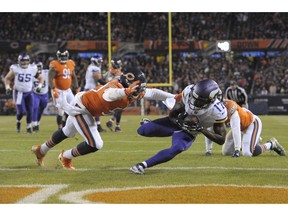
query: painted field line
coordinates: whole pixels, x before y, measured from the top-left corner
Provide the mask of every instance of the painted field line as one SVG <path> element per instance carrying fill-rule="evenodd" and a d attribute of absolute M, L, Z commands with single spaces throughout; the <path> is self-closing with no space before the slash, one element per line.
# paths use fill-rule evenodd
<path fill-rule="evenodd" d="M 288 187 L 279 186 L 263 185 L 265 186 L 245 185 L 225 184 L 193 184 L 189 185 L 171 185 L 151 186 L 132 187 L 116 188 L 106 188 L 92 189 L 74 192 L 71 192 L 60 196 L 59 199 L 66 202 L 70 203 L 85 204 L 104 204 L 99 202 L 99 203 L 88 201 L 90 200 L 83 199 L 84 196 L 89 194 L 103 192 L 125 191 L 130 190 L 137 190 L 150 189 L 169 188 L 190 187 L 212 186 L 225 187 L 241 187 L 262 188 L 284 188 L 284 189 L 288 188 Z"/>
<path fill-rule="evenodd" d="M 41 203 L 46 200 L 52 195 L 56 194 L 57 193 L 61 190 L 68 187 L 69 186 L 65 184 L 53 185 L 40 185 L 34 184 L 36 185 L 0 185 L 0 187 L 25 187 L 29 188 L 30 187 L 38 187 L 42 188 L 42 189 L 18 201 L 16 204 L 37 204 Z"/>
<path fill-rule="evenodd" d="M 218 167 L 210 166 L 212 167 L 206 166 L 201 166 L 199 167 L 165 167 L 151 168 L 148 170 L 177 170 L 175 171 L 182 170 L 188 170 L 207 169 L 227 170 L 237 170 L 256 171 L 288 171 L 288 168 L 253 168 L 233 167 Z M 0 168 L 0 171 L 38 171 L 43 170 L 41 171 L 50 170 L 59 170 L 59 168 L 12 168 L 8 168 L 2 167 L 4 168 Z M 129 170 L 129 168 L 117 167 L 113 168 L 77 168 L 72 172 L 77 172 L 77 171 L 81 172 L 86 171 L 104 171 L 123 170 Z"/>

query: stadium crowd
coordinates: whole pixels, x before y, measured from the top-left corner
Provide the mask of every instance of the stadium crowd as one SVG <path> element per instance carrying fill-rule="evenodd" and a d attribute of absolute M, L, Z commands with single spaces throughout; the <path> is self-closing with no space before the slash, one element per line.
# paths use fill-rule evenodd
<path fill-rule="evenodd" d="M 235 55 L 222 55 L 218 58 L 206 57 L 182 57 L 174 53 L 173 58 L 173 87 L 164 88 L 164 90 L 175 93 L 182 91 L 184 87 L 206 77 L 217 80 L 223 90 L 228 86 L 231 79 L 237 80 L 239 85 L 246 89 L 248 95 L 261 94 L 288 94 L 288 84 L 287 53 L 283 52 L 280 56 L 246 57 Z M 172 13 L 172 34 L 173 40 L 196 40 L 245 39 L 287 38 L 287 25 L 288 13 Z M 0 40 L 21 40 L 59 42 L 70 40 L 107 40 L 107 13 L 7 13 L 4 19 L 0 19 Z M 146 40 L 168 40 L 168 13 L 111 13 L 111 19 L 112 39 L 127 42 L 142 42 Z M 123 57 L 122 61 L 128 66 L 137 66 L 145 72 L 148 83 L 167 83 L 169 78 L 169 63 L 167 55 L 161 59 L 156 56 L 147 56 Z M 70 58 L 76 62 L 76 70 L 80 86 L 83 87 L 85 81 L 84 77 L 86 68 L 89 63 L 89 59 L 80 58 L 77 54 L 70 52 Z M 0 53 L 0 64 L 2 81 L 12 62 L 16 64 L 18 53 Z M 55 56 L 50 54 L 40 54 L 37 58 L 42 61 L 45 69 Z M 5 94 L 4 82 L 0 82 L 0 94 Z M 107 71 L 107 57 L 104 61 L 103 72 Z"/>

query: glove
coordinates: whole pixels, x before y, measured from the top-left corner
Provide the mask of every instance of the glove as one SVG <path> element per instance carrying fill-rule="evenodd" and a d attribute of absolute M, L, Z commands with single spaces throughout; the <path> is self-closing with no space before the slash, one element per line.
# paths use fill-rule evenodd
<path fill-rule="evenodd" d="M 59 93 L 57 89 L 55 88 L 52 89 L 53 96 L 54 98 L 58 98 L 59 97 Z"/>
<path fill-rule="evenodd" d="M 12 91 L 12 89 L 10 87 L 6 89 L 6 93 L 7 95 L 11 95 Z"/>
<path fill-rule="evenodd" d="M 137 88 L 140 86 L 138 85 L 140 81 L 138 80 L 134 82 L 129 86 L 130 87 L 124 89 L 125 94 L 129 97 L 133 97 L 131 98 L 135 97 L 133 95 L 133 93 L 137 92 Z"/>
<path fill-rule="evenodd" d="M 199 132 L 200 131 L 204 128 L 203 127 L 197 123 L 198 124 L 192 125 L 189 126 L 189 130 L 194 132 L 195 131 Z"/>
<path fill-rule="evenodd" d="M 37 89 L 35 89 L 37 93 L 40 93 L 42 88 L 42 84 L 40 84 L 35 88 Z"/>

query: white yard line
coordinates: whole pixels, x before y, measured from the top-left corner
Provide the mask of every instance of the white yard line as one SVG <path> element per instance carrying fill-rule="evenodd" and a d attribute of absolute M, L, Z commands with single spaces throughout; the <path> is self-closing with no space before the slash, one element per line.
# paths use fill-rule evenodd
<path fill-rule="evenodd" d="M 28 196 L 27 196 L 15 203 L 17 204 L 39 204 L 46 200 L 51 196 L 57 193 L 61 190 L 68 187 L 69 186 L 65 184 L 53 185 L 39 185 L 35 184 L 37 185 L 0 185 L 0 187 L 25 187 L 29 188 L 34 187 L 38 187 L 43 188 L 36 192 L 35 192 Z"/>

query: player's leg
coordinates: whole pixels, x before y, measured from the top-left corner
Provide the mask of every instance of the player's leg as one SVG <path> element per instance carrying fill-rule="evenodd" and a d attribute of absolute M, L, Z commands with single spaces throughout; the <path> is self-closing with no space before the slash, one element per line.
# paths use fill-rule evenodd
<path fill-rule="evenodd" d="M 77 132 L 77 131 L 73 123 L 73 118 L 75 118 L 76 117 L 69 116 L 67 120 L 67 125 L 63 128 L 56 130 L 48 140 L 42 144 L 32 146 L 32 151 L 36 156 L 37 160 L 37 164 L 40 166 L 44 166 L 44 158 L 48 152 L 50 150 L 58 144 L 62 142 L 64 140 L 69 137 L 73 137 Z"/>
<path fill-rule="evenodd" d="M 169 119 L 169 117 L 163 117 L 165 118 L 160 118 L 152 121 L 146 122 L 148 123 L 143 124 L 138 128 L 137 133 L 142 136 L 151 137 L 166 137 L 170 136 L 177 130 L 181 130 L 178 126 L 172 123 Z"/>
<path fill-rule="evenodd" d="M 31 92 L 27 93 L 24 93 L 23 96 L 24 103 L 26 111 L 26 132 L 27 134 L 31 134 L 32 132 L 32 121 L 33 105 L 33 100 L 34 102 L 33 93 Z"/>
<path fill-rule="evenodd" d="M 234 151 L 235 151 L 234 145 L 233 134 L 232 135 L 232 130 L 229 130 L 226 136 L 225 142 L 222 147 L 222 154 L 225 156 L 232 156 Z"/>
<path fill-rule="evenodd" d="M 33 132 L 38 132 L 38 117 L 39 113 L 40 101 L 40 95 L 36 94 L 33 93 L 33 106 L 32 121 L 32 126 Z"/>
<path fill-rule="evenodd" d="M 258 155 L 262 153 L 262 152 L 257 151 L 259 150 L 257 146 L 256 149 L 256 153 L 255 151 L 254 153 L 256 144 L 258 144 L 260 135 L 262 130 L 262 123 L 260 119 L 256 116 L 254 116 L 255 119 L 253 123 L 250 124 L 250 125 L 243 134 L 242 143 L 242 152 L 243 156 L 245 156 L 249 157 Z"/>
<path fill-rule="evenodd" d="M 13 99 L 16 106 L 16 130 L 19 134 L 21 130 L 21 121 L 26 111 L 25 108 L 23 97 L 23 93 L 16 90 L 14 90 L 13 95 Z"/>
<path fill-rule="evenodd" d="M 71 149 L 62 152 L 59 156 L 59 160 L 61 161 L 63 168 L 68 169 L 74 169 L 73 165 L 72 164 L 72 160 L 76 157 L 85 155 L 96 151 L 101 149 L 103 146 L 103 141 L 97 129 L 97 125 L 93 117 L 89 115 L 78 115 L 73 119 L 73 123 L 75 127 L 78 132 L 85 140 L 85 141 L 80 143 L 75 147 Z"/>
<path fill-rule="evenodd" d="M 115 112 L 114 114 L 116 122 L 115 131 L 116 132 L 121 132 L 120 123 L 123 111 L 122 110 L 118 112 Z"/>

